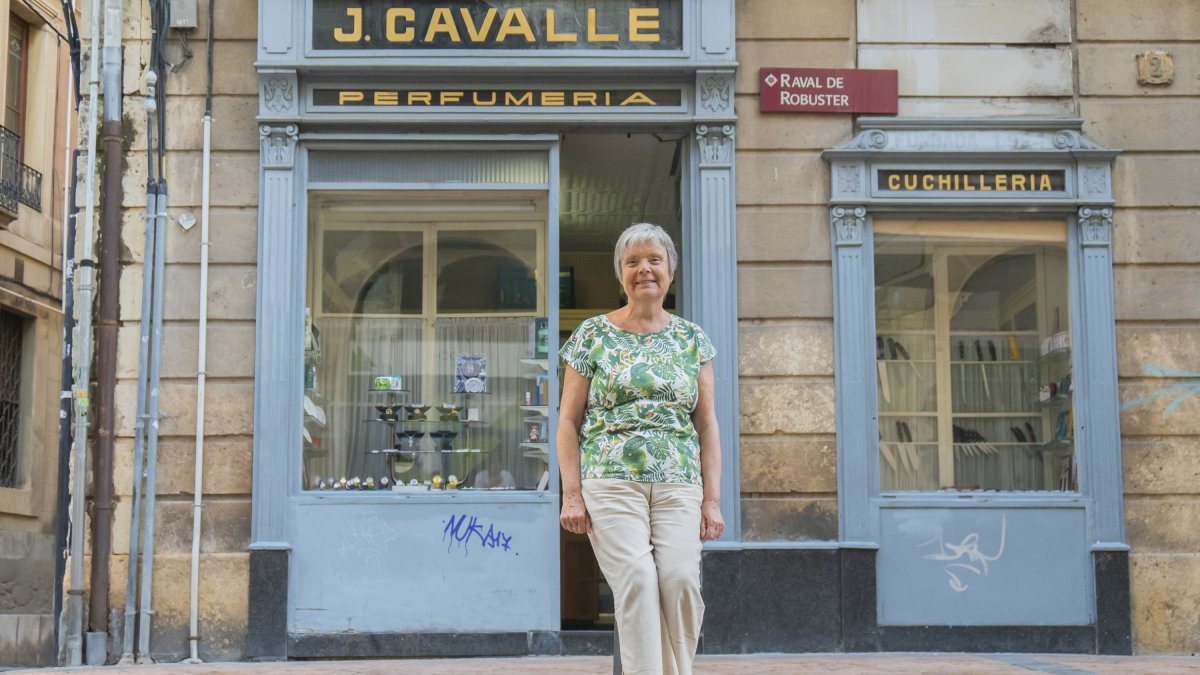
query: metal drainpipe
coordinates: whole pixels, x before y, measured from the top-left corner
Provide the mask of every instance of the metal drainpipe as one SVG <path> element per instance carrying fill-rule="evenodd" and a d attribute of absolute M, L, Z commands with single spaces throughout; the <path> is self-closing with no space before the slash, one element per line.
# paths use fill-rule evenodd
<path fill-rule="evenodd" d="M 214 11 L 216 0 L 209 0 L 206 107 L 203 119 L 200 257 L 197 382 L 197 398 L 196 403 L 192 548 L 191 552 L 189 641 L 191 655 L 183 662 L 195 664 L 202 662 L 198 653 L 199 634 L 198 621 L 199 567 L 202 505 L 203 501 L 203 467 L 204 457 L 207 324 L 208 271 L 210 246 L 209 235 L 211 154 Z"/>
<path fill-rule="evenodd" d="M 118 664 L 129 665 L 135 663 L 134 648 L 136 625 L 136 609 L 138 569 L 141 530 L 140 525 L 144 479 L 145 434 L 146 430 L 149 346 L 153 286 L 155 209 L 157 202 L 157 188 L 153 150 L 153 122 L 156 105 L 155 92 L 158 78 L 153 70 L 146 74 L 146 112 L 147 178 L 142 275 L 143 279 L 141 312 L 139 322 L 139 348 L 136 397 L 136 413 L 133 468 L 132 503 L 130 522 L 130 548 L 128 556 L 122 655 Z"/>
<path fill-rule="evenodd" d="M 146 453 L 145 511 L 143 525 L 143 544 L 141 578 L 140 613 L 138 625 L 138 644 L 137 663 L 152 663 L 150 648 L 152 609 L 152 597 L 154 542 L 154 516 L 156 501 L 157 456 L 160 420 L 162 325 L 165 261 L 165 238 L 167 223 L 167 183 L 160 177 L 156 200 L 151 339 L 149 371 L 149 408 L 148 412 L 149 428 Z"/>
<path fill-rule="evenodd" d="M 105 0 L 104 18 L 103 71 L 104 82 L 103 139 L 105 167 L 102 186 L 104 203 L 101 218 L 99 248 L 99 304 L 96 328 L 97 378 L 97 446 L 93 458 L 92 552 L 87 643 L 87 661 L 89 665 L 104 665 L 107 659 L 109 572 L 112 539 L 113 473 L 114 394 L 116 374 L 120 271 L 119 252 L 121 221 L 123 158 L 121 143 L 122 78 L 121 65 L 121 39 L 122 11 L 121 0 Z"/>
<path fill-rule="evenodd" d="M 71 420 L 72 365 L 71 358 L 74 325 L 74 277 L 77 206 L 75 185 L 78 174 L 79 150 L 71 152 L 67 182 L 69 192 L 64 202 L 66 209 L 64 215 L 63 288 L 63 335 L 60 389 L 58 471 L 55 524 L 56 543 L 55 554 L 55 587 L 54 608 L 56 640 L 59 652 L 63 654 L 62 608 L 62 593 L 66 567 L 66 556 L 68 541 L 70 498 Z"/>
<path fill-rule="evenodd" d="M 68 591 L 66 654 L 67 665 L 76 666 L 83 664 L 84 576 L 83 566 L 86 511 L 86 491 L 92 345 L 92 310 L 95 262 L 93 258 L 97 105 L 99 97 L 99 63 L 100 59 L 99 0 L 92 0 L 91 19 L 91 52 L 89 60 L 87 138 L 87 159 L 85 167 L 85 210 L 78 275 L 79 301 L 78 341 L 74 354 L 74 386 L 73 390 L 74 424 L 72 454 L 72 484 L 70 554 L 70 585 Z"/>

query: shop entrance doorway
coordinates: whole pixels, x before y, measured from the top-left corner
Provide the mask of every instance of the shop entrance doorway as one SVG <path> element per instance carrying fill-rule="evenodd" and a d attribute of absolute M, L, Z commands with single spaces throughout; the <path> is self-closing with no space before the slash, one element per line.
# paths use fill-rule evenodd
<path fill-rule="evenodd" d="M 614 310 L 625 303 L 613 266 L 613 248 L 621 232 L 632 223 L 649 222 L 662 226 L 673 236 L 683 261 L 681 227 L 684 215 L 682 197 L 686 135 L 679 132 L 639 133 L 567 133 L 561 140 L 559 268 L 559 339 L 560 345 L 584 319 Z M 561 612 L 562 630 L 611 630 L 613 623 L 613 595 L 599 570 L 587 536 L 560 531 Z M 681 262 L 665 303 L 668 310 L 676 313 L 683 306 L 680 292 L 686 271 Z"/>

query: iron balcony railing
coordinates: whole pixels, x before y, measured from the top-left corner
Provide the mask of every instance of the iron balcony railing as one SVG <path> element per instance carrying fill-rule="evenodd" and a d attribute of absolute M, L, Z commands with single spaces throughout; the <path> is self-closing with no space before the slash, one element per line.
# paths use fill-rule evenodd
<path fill-rule="evenodd" d="M 23 203 L 40 212 L 41 209 L 42 174 L 20 162 L 21 137 L 8 128 L 0 126 L 0 209 L 6 210 L 15 217 L 18 210 L 18 204 Z"/>

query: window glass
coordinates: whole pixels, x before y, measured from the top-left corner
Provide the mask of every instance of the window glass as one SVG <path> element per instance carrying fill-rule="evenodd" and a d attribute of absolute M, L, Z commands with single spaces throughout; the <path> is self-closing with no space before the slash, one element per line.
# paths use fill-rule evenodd
<path fill-rule="evenodd" d="M 422 291 L 423 235 L 421 231 L 398 231 L 394 229 L 330 229 L 322 232 L 322 312 L 330 314 L 417 314 L 421 313 Z"/>
<path fill-rule="evenodd" d="M 4 126 L 19 135 L 23 134 L 26 44 L 28 33 L 27 24 L 15 15 L 10 15 L 10 29 L 8 39 L 8 57 L 6 71 L 6 92 Z"/>
<path fill-rule="evenodd" d="M 419 211 L 432 222 L 416 222 L 404 217 L 405 201 L 348 204 L 314 200 L 310 242 L 320 250 L 312 250 L 308 280 L 311 302 L 305 336 L 303 469 L 300 479 L 303 489 L 337 491 L 374 490 L 425 493 L 449 490 L 532 490 L 548 488 L 549 358 L 545 290 L 542 279 L 545 221 L 508 222 L 484 217 L 473 223 L 444 219 L 427 201 Z"/>
<path fill-rule="evenodd" d="M 17 314 L 0 310 L 0 487 L 11 488 L 21 487 L 20 455 L 21 395 L 23 389 L 21 379 L 23 338 L 25 327 L 25 319 Z"/>
<path fill-rule="evenodd" d="M 1079 490 L 1073 440 L 1072 393 L 1065 229 L 1059 224 L 877 222 L 875 239 L 877 396 L 879 405 L 881 486 L 883 491 L 976 490 L 1032 491 Z"/>
<path fill-rule="evenodd" d="M 437 235 L 437 311 L 444 313 L 510 312 L 534 312 L 537 308 L 537 282 L 535 277 L 537 250 L 536 230 L 495 229 L 491 230 L 440 230 Z"/>

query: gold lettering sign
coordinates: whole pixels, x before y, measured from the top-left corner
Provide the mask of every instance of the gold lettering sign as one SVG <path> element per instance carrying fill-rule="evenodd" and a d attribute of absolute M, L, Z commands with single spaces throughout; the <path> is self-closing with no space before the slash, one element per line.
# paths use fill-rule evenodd
<path fill-rule="evenodd" d="M 322 50 L 404 50 L 408 49 L 463 50 L 597 49 L 614 50 L 682 50 L 683 0 L 575 0 L 565 3 L 546 0 L 514 0 L 503 3 L 482 3 L 471 0 L 310 0 L 313 49 Z"/>
<path fill-rule="evenodd" d="M 1061 192 L 1065 191 L 1065 170 L 1028 169 L 1000 170 L 946 169 L 942 170 L 879 170 L 877 188 L 882 192 L 927 193 L 964 193 Z"/>
<path fill-rule="evenodd" d="M 364 88 L 360 89 L 316 89 L 313 93 L 313 105 L 343 108 L 377 107 L 464 108 L 493 107 L 528 108 L 594 108 L 675 107 L 683 105 L 680 90 L 554 89 L 385 89 Z"/>

